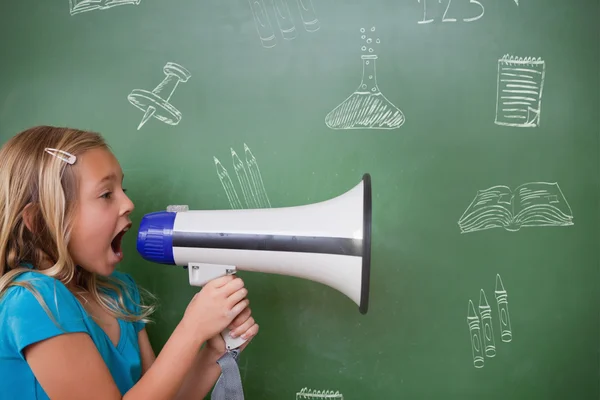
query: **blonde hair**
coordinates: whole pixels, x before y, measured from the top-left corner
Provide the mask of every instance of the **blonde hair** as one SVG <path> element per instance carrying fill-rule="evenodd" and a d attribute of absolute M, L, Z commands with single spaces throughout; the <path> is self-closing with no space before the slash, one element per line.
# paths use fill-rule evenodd
<path fill-rule="evenodd" d="M 155 309 L 154 305 L 137 304 L 139 312 L 128 310 L 124 302 L 123 292 L 134 303 L 123 282 L 114 277 L 103 277 L 76 266 L 68 250 L 77 198 L 78 181 L 73 166 L 43 151 L 47 147 L 62 150 L 77 156 L 88 150 L 99 148 L 110 149 L 100 134 L 76 129 L 48 126 L 38 126 L 23 131 L 11 138 L 0 150 L 0 298 L 10 286 L 20 286 L 29 289 L 35 296 L 53 320 L 54 319 L 43 299 L 28 281 L 15 281 L 16 276 L 32 270 L 22 265 L 29 262 L 40 273 L 58 280 L 66 286 L 73 282 L 78 289 L 90 293 L 91 297 L 105 310 L 116 318 L 131 321 L 149 322 L 149 316 Z M 24 215 L 27 206 L 31 215 L 32 233 L 25 224 Z M 150 293 L 140 288 L 140 294 L 152 298 Z M 110 290 L 117 294 L 116 299 L 108 295 Z M 49 268 L 37 269 L 43 264 L 51 264 Z"/>

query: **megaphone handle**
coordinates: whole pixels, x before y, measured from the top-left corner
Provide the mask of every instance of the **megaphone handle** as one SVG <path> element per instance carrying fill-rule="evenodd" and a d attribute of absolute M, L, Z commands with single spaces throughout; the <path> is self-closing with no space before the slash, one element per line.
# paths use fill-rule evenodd
<path fill-rule="evenodd" d="M 235 274 L 236 270 L 236 266 L 218 264 L 196 263 L 188 262 L 189 281 L 192 286 L 197 286 L 201 287 L 210 281 L 216 278 L 227 275 Z M 241 337 L 233 338 L 231 337 L 229 328 L 220 333 L 225 342 L 227 350 L 234 350 L 247 341 Z"/>
<path fill-rule="evenodd" d="M 229 329 L 225 329 L 221 334 L 225 342 L 227 350 L 231 350 L 235 349 L 239 347 L 247 341 L 241 337 L 237 337 L 235 338 L 231 337 Z"/>

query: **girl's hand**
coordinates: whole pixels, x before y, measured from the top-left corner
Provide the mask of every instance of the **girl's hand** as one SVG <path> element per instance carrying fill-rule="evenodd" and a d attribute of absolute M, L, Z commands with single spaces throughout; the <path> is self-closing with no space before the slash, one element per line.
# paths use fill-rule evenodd
<path fill-rule="evenodd" d="M 230 330 L 230 334 L 232 337 L 236 337 L 240 336 L 247 340 L 238 348 L 242 352 L 250 342 L 254 336 L 256 336 L 259 330 L 259 326 L 255 323 L 254 319 L 251 315 L 251 309 L 248 307 L 238 315 L 228 327 Z M 225 342 L 220 333 L 210 338 L 207 342 L 207 348 L 212 351 L 218 354 L 219 356 L 225 353 L 226 349 Z"/>
<path fill-rule="evenodd" d="M 181 322 L 185 330 L 189 332 L 194 341 L 199 344 L 217 335 L 232 323 L 237 316 L 248 307 L 249 301 L 245 298 L 247 294 L 243 281 L 238 277 L 229 275 L 212 280 L 203 287 L 201 291 L 196 294 L 188 305 Z"/>

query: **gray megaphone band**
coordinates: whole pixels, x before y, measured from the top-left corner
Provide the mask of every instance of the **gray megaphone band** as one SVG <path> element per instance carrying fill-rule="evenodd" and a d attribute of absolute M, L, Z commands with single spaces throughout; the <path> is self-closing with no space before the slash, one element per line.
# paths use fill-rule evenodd
<path fill-rule="evenodd" d="M 243 388 L 237 360 L 239 356 L 239 350 L 235 349 L 226 352 L 217 362 L 221 368 L 221 374 L 215 385 L 211 396 L 211 400 L 244 400 Z"/>

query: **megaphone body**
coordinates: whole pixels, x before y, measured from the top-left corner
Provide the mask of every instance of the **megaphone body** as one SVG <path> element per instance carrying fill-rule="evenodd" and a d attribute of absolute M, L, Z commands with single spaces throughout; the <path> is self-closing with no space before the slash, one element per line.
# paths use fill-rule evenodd
<path fill-rule="evenodd" d="M 371 233 L 371 186 L 369 174 L 365 174 L 360 184 L 344 194 L 335 198 L 314 204 L 292 207 L 234 210 L 189 210 L 187 206 L 169 206 L 167 210 L 146 214 L 141 221 L 137 241 L 137 250 L 144 259 L 158 263 L 188 267 L 190 285 L 203 286 L 211 280 L 240 270 L 278 274 L 302 278 L 325 284 L 343 293 L 359 306 L 359 311 L 364 314 L 368 309 L 370 273 Z M 236 348 L 245 341 L 240 338 L 232 339 L 225 330 L 223 336 L 229 349 Z"/>

